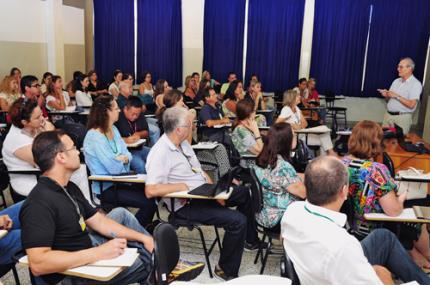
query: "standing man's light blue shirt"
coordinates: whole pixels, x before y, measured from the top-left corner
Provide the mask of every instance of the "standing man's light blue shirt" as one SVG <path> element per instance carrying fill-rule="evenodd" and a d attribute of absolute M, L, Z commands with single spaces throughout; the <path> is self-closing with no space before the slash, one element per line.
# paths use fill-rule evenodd
<path fill-rule="evenodd" d="M 420 81 L 416 79 L 412 74 L 407 80 L 403 80 L 402 78 L 398 78 L 394 80 L 389 90 L 394 92 L 406 99 L 411 100 L 415 100 L 419 101 L 422 90 L 422 86 Z M 418 104 L 417 103 L 413 109 L 411 109 L 405 106 L 401 103 L 395 98 L 390 98 L 387 104 L 387 109 L 389 112 L 412 113 L 414 112 Z"/>

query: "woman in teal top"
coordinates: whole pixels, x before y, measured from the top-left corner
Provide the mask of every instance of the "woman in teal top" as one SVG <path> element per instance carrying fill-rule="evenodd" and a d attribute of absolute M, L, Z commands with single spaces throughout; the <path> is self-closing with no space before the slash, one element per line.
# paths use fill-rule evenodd
<path fill-rule="evenodd" d="M 295 148 L 296 143 L 291 126 L 287 123 L 277 123 L 270 128 L 263 149 L 258 157 L 254 168 L 257 178 L 262 186 L 263 202 L 263 208 L 261 212 L 256 215 L 256 219 L 259 224 L 267 228 L 279 227 L 279 223 L 285 211 L 290 204 L 295 201 L 304 199 L 306 196 L 306 192 L 304 184 L 292 165 L 290 163 L 291 149 Z"/>
<path fill-rule="evenodd" d="M 103 96 L 98 97 L 94 102 L 91 108 L 88 120 L 88 131 L 84 140 L 84 147 L 85 161 L 92 175 L 114 175 L 129 172 L 132 156 L 114 124 L 118 119 L 120 110 L 113 96 Z M 115 195 L 112 183 L 105 182 L 100 190 L 100 183 L 92 183 L 92 188 L 96 195 L 102 195 L 102 199 L 111 203 L 126 206 L 140 208 L 136 215 L 136 217 L 143 226 L 145 226 L 152 222 L 156 207 L 154 200 L 146 197 L 142 185 L 134 184 L 120 184 L 117 188 L 117 195 Z"/>

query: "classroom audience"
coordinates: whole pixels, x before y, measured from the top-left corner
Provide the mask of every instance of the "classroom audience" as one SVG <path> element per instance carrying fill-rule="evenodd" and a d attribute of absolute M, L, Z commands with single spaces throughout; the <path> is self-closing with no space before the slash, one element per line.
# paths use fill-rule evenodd
<path fill-rule="evenodd" d="M 55 75 L 51 77 L 50 83 L 47 88 L 46 95 L 46 108 L 50 111 L 63 110 L 67 109 L 65 108 L 70 105 L 70 98 L 67 92 L 63 90 L 63 82 L 61 77 L 57 75 Z"/>
<path fill-rule="evenodd" d="M 139 86 L 139 92 L 138 96 L 146 106 L 154 104 L 154 88 L 152 84 L 152 76 L 150 72 L 148 71 L 144 71 L 142 77 L 142 82 Z"/>
<path fill-rule="evenodd" d="M 15 78 L 18 84 L 19 88 L 21 87 L 20 83 L 21 83 L 22 74 L 20 69 L 16 67 L 12 67 L 10 71 L 9 76 L 11 76 Z M 19 89 L 20 93 L 24 93 L 22 92 L 24 91 L 20 90 Z"/>
<path fill-rule="evenodd" d="M 281 232 L 285 249 L 293 264 L 301 285 L 328 284 L 394 284 L 391 273 L 398 277 L 405 282 L 416 280 L 420 284 L 430 284 L 430 279 L 411 259 L 394 234 L 385 229 L 376 229 L 360 242 L 353 236 L 348 233 L 344 227 L 347 219 L 346 215 L 339 212 L 348 195 L 348 172 L 345 166 L 336 157 L 324 156 L 312 160 L 306 169 L 304 181 L 307 193 L 307 200 L 303 202 L 294 202 L 287 208 L 281 222 Z"/>
<path fill-rule="evenodd" d="M 90 107 L 93 103 L 91 95 L 88 91 L 87 89 L 89 84 L 89 80 L 87 75 L 83 74 L 79 74 L 74 83 L 75 96 L 76 100 L 77 106 L 86 107 Z"/>
<path fill-rule="evenodd" d="M 10 107 L 13 103 L 16 100 L 20 97 L 18 81 L 12 76 L 5 76 L 0 85 L 0 107 L 1 111 L 8 111 Z"/>
<path fill-rule="evenodd" d="M 3 143 L 2 154 L 4 163 L 9 171 L 37 171 L 31 151 L 34 138 L 40 133 L 54 129 L 54 127 L 47 119 L 42 116 L 42 113 L 36 101 L 24 98 L 20 98 L 13 103 L 9 113 L 11 117 L 12 124 L 8 133 Z M 34 175 L 22 174 L 9 174 L 10 178 L 11 191 L 12 197 L 15 202 L 24 199 L 30 192 L 36 183 L 38 178 Z M 80 188 L 83 192 L 86 198 L 90 201 L 89 193 L 89 189 L 85 165 L 81 165 L 80 169 L 73 174 L 72 179 Z"/>
<path fill-rule="evenodd" d="M 113 82 L 109 85 L 108 89 L 108 93 L 116 98 L 119 94 L 119 84 L 122 80 L 123 78 L 123 74 L 121 70 L 117 69 L 113 72 Z"/>
<path fill-rule="evenodd" d="M 126 209 L 116 208 L 106 215 L 100 213 L 87 202 L 78 186 L 70 181 L 72 173 L 80 167 L 79 152 L 70 137 L 59 131 L 50 131 L 38 135 L 34 141 L 32 149 L 33 156 L 42 173 L 36 186 L 22 206 L 20 216 L 22 231 L 22 245 L 28 256 L 30 269 L 35 276 L 39 276 L 48 284 L 56 284 L 61 281 L 65 284 L 94 284 L 94 280 L 85 279 L 81 277 L 66 276 L 58 273 L 101 260 L 115 258 L 122 254 L 127 246 L 137 248 L 139 255 L 135 262 L 109 281 L 109 284 L 128 284 L 138 282 L 144 282 L 152 270 L 151 256 L 154 246 L 152 238 L 130 213 Z"/>
<path fill-rule="evenodd" d="M 52 78 L 53 74 L 49 72 L 45 72 L 42 77 L 41 86 L 41 91 L 44 96 L 47 91 L 48 87 L 51 83 L 52 82 Z"/>
<path fill-rule="evenodd" d="M 222 85 L 218 81 L 212 78 L 211 74 L 208 70 L 204 70 L 206 71 L 203 71 L 202 75 L 202 79 L 205 79 L 209 81 L 210 83 L 210 87 L 214 88 L 215 86 L 220 85 Z"/>
<path fill-rule="evenodd" d="M 156 83 L 154 93 L 155 103 L 158 109 L 162 108 L 164 106 L 163 99 L 164 95 L 168 92 L 167 91 L 171 89 L 171 88 L 166 80 L 162 79 L 158 79 Z"/>
<path fill-rule="evenodd" d="M 348 142 L 348 155 L 341 161 L 348 167 L 349 175 L 349 195 L 354 214 L 352 229 L 357 236 L 362 238 L 377 227 L 377 223 L 366 221 L 364 217 L 365 213 L 384 213 L 390 216 L 398 216 L 402 211 L 404 202 L 406 198 L 407 192 L 396 195 L 397 185 L 386 166 L 375 161 L 378 155 L 382 153 L 382 145 L 383 132 L 381 127 L 373 121 L 364 120 L 358 123 L 353 129 Z M 426 225 L 421 226 L 412 224 L 414 225 L 402 225 L 400 239 L 417 264 L 430 269 L 430 259 L 429 236 Z M 397 230 L 395 226 L 385 225 L 395 232 Z"/>
<path fill-rule="evenodd" d="M 47 118 L 48 117 L 48 113 L 46 109 L 45 102 L 45 98 L 42 96 L 39 83 L 37 77 L 36 77 L 32 75 L 24 75 L 26 76 L 22 77 L 20 83 L 22 92 L 24 97 L 31 100 L 36 100 L 42 112 L 43 117 Z"/>
<path fill-rule="evenodd" d="M 160 125 L 164 125 L 163 120 L 163 115 L 166 110 L 170 108 L 176 107 L 180 107 L 186 109 L 189 113 L 191 117 L 193 122 L 193 127 L 192 125 L 193 132 L 190 133 L 188 138 L 188 142 L 191 143 L 194 136 L 195 138 L 196 136 L 196 125 L 193 120 L 196 120 L 197 115 L 195 110 L 193 109 L 189 109 L 185 104 L 183 99 L 183 95 L 179 90 L 175 89 L 171 89 L 167 91 L 167 92 L 163 97 L 163 107 L 157 110 L 156 116 Z"/>
<path fill-rule="evenodd" d="M 205 104 L 199 113 L 199 120 L 202 125 L 204 125 L 202 132 L 205 140 L 214 141 L 222 143 L 230 147 L 232 146 L 232 143 L 230 135 L 225 128 L 219 127 L 217 126 L 223 125 L 230 124 L 230 119 L 224 115 L 223 111 L 217 99 L 217 95 L 213 88 L 209 87 L 203 91 L 203 97 Z"/>
<path fill-rule="evenodd" d="M 100 95 L 107 94 L 108 92 L 106 87 L 98 78 L 97 72 L 95 70 L 91 70 L 88 72 L 89 84 L 87 90 L 91 95 L 93 98 L 94 99 Z"/>
<path fill-rule="evenodd" d="M 284 93 L 284 98 L 283 107 L 279 116 L 276 122 L 288 122 L 292 126 L 294 130 L 299 130 L 304 129 L 309 125 L 298 106 L 301 101 L 301 97 L 295 90 L 289 90 Z M 322 153 L 326 152 L 327 154 L 337 156 L 333 149 L 333 144 L 330 136 L 330 132 L 326 132 L 321 134 L 307 134 L 307 144 L 315 146 L 320 146 Z M 299 136 L 299 138 L 303 138 L 303 136 Z"/>
<path fill-rule="evenodd" d="M 148 175 L 145 187 L 145 191 L 148 197 L 161 197 L 174 192 L 191 190 L 205 183 L 212 183 L 211 179 L 203 170 L 193 150 L 187 140 L 192 130 L 192 118 L 190 114 L 185 108 L 173 107 L 166 110 L 163 115 L 163 124 L 165 132 L 158 142 L 152 147 L 148 157 L 146 167 Z M 263 246 L 258 239 L 255 229 L 255 224 L 251 209 L 249 190 L 241 186 L 233 186 L 233 191 L 229 199 L 225 201 L 225 205 L 214 200 L 193 200 L 187 201 L 180 199 L 176 199 L 172 209 L 170 199 L 163 198 L 169 210 L 174 211 L 179 218 L 187 219 L 207 225 L 212 225 L 224 227 L 225 231 L 223 243 L 218 264 L 215 268 L 215 274 L 224 280 L 228 280 L 238 276 L 244 246 L 248 249 L 253 250 Z M 233 206 L 237 206 L 236 210 L 229 209 Z"/>
<path fill-rule="evenodd" d="M 243 85 L 241 81 L 240 80 L 236 80 L 231 82 L 230 82 L 229 86 L 223 98 L 223 101 L 222 106 L 224 114 L 228 117 L 236 117 L 236 105 L 238 101 L 243 99 L 244 97 L 243 89 Z"/>
<path fill-rule="evenodd" d="M 120 109 L 122 110 L 126 104 L 127 100 L 132 94 L 133 92 L 132 87 L 128 82 L 124 80 L 125 81 L 121 81 L 119 85 L 119 95 L 118 95 L 116 100 Z"/>
<path fill-rule="evenodd" d="M 132 155 L 128 150 L 126 145 L 114 123 L 118 121 L 120 110 L 113 96 L 103 95 L 97 98 L 91 108 L 88 120 L 88 131 L 84 140 L 84 147 L 85 161 L 92 175 L 115 175 L 130 172 L 130 163 L 132 159 Z M 92 190 L 99 198 L 110 203 L 140 208 L 136 216 L 141 225 L 145 226 L 151 223 L 156 209 L 155 203 L 153 199 L 148 199 L 142 189 L 138 184 L 121 184 L 115 193 L 113 183 L 107 182 L 103 183 L 103 189 L 98 181 L 92 184 Z"/>
<path fill-rule="evenodd" d="M 183 95 L 185 103 L 190 107 L 193 108 L 199 105 L 199 103 L 197 100 L 197 92 L 198 86 L 195 79 L 191 76 L 187 76 L 185 80 L 185 89 Z"/>
<path fill-rule="evenodd" d="M 304 107 L 306 102 L 308 99 L 309 95 L 309 91 L 306 78 L 300 78 L 298 82 L 298 85 L 294 88 L 292 89 L 295 91 L 299 94 L 300 97 L 300 101 L 299 105 L 300 107 Z"/>
<path fill-rule="evenodd" d="M 237 80 L 237 76 L 235 72 L 229 72 L 227 80 L 227 82 L 222 84 L 220 91 L 221 97 L 222 99 L 224 95 L 225 96 L 226 93 L 228 88 L 229 88 L 230 83 L 236 80 Z"/>
<path fill-rule="evenodd" d="M 233 127 L 233 131 L 231 135 L 234 146 L 241 156 L 250 154 L 255 155 L 259 155 L 263 148 L 263 140 L 260 133 L 257 123 L 255 119 L 254 102 L 249 100 L 242 100 L 237 103 L 237 114 L 236 121 Z"/>
<path fill-rule="evenodd" d="M 254 168 L 256 176 L 262 188 L 263 207 L 260 213 L 256 214 L 256 219 L 259 224 L 267 228 L 271 228 L 280 229 L 280 221 L 285 211 L 290 204 L 296 201 L 306 198 L 306 190 L 301 178 L 290 163 L 291 161 L 291 150 L 296 148 L 296 138 L 291 127 L 288 123 L 278 123 L 270 127 L 262 151 L 258 156 Z"/>
<path fill-rule="evenodd" d="M 125 102 L 117 122 L 115 124 L 122 137 L 126 144 L 132 144 L 137 142 L 142 139 L 148 140 L 149 136 L 149 127 L 144 115 L 142 102 L 135 96 L 130 96 Z M 132 155 L 132 159 L 129 167 L 137 173 L 142 173 L 146 174 L 145 164 L 150 148 L 142 145 L 139 146 L 130 150 Z"/>

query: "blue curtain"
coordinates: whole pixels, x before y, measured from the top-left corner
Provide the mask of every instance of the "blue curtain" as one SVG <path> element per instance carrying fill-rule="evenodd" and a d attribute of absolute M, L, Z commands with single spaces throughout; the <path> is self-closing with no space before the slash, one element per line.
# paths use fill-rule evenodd
<path fill-rule="evenodd" d="M 370 15 L 370 3 L 366 0 L 316 0 L 315 4 L 314 27 L 313 33 L 310 77 L 314 77 L 317 81 L 317 88 L 320 93 L 324 94 L 329 91 L 347 96 L 360 96 L 366 44 L 367 39 Z"/>
<path fill-rule="evenodd" d="M 244 32 L 245 10 L 245 0 L 205 0 L 204 15 L 204 47 L 203 70 L 209 70 L 213 78 L 221 82 L 225 82 L 229 71 L 236 72 L 238 78 L 242 78 L 243 58 L 243 44 Z"/>
<path fill-rule="evenodd" d="M 397 69 L 397 65 L 401 57 L 411 57 L 416 63 L 414 75 L 422 82 L 425 63 L 426 55 L 430 31 L 430 1 L 416 0 L 398 0 L 394 1 L 386 0 L 373 0 L 373 12 L 368 51 L 364 95 L 369 96 L 379 96 L 376 89 L 381 88 L 389 88 L 393 80 L 398 77 Z"/>
<path fill-rule="evenodd" d="M 137 67 L 139 82 L 143 73 L 146 69 L 152 73 L 154 84 L 157 79 L 164 79 L 168 81 L 171 86 L 176 87 L 182 86 L 182 71 L 183 67 L 182 58 L 182 31 L 181 4 L 181 0 L 138 0 L 138 23 L 137 32 L 138 36 L 137 51 Z"/>
<path fill-rule="evenodd" d="M 134 0 L 94 0 L 94 47 L 95 67 L 101 80 L 106 83 L 113 81 L 113 71 L 118 68 L 125 72 L 134 73 Z"/>
<path fill-rule="evenodd" d="M 298 79 L 304 10 L 304 0 L 249 0 L 246 70 L 246 82 L 248 82 L 252 74 L 257 74 L 263 85 L 264 91 L 281 91 L 292 87 L 297 84 Z"/>

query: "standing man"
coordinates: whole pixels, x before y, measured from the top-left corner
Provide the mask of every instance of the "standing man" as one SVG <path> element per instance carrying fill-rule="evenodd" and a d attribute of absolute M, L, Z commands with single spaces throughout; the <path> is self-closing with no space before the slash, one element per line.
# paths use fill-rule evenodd
<path fill-rule="evenodd" d="M 405 134 L 409 133 L 410 127 L 412 123 L 412 116 L 417 106 L 422 90 L 422 83 L 416 79 L 413 74 L 415 63 L 411 58 L 407 57 L 400 60 L 400 61 L 397 67 L 399 77 L 393 81 L 389 90 L 383 89 L 378 89 L 378 92 L 388 101 L 387 106 L 387 111 L 384 116 L 383 125 L 391 125 L 395 123 L 403 129 L 403 133 Z"/>

